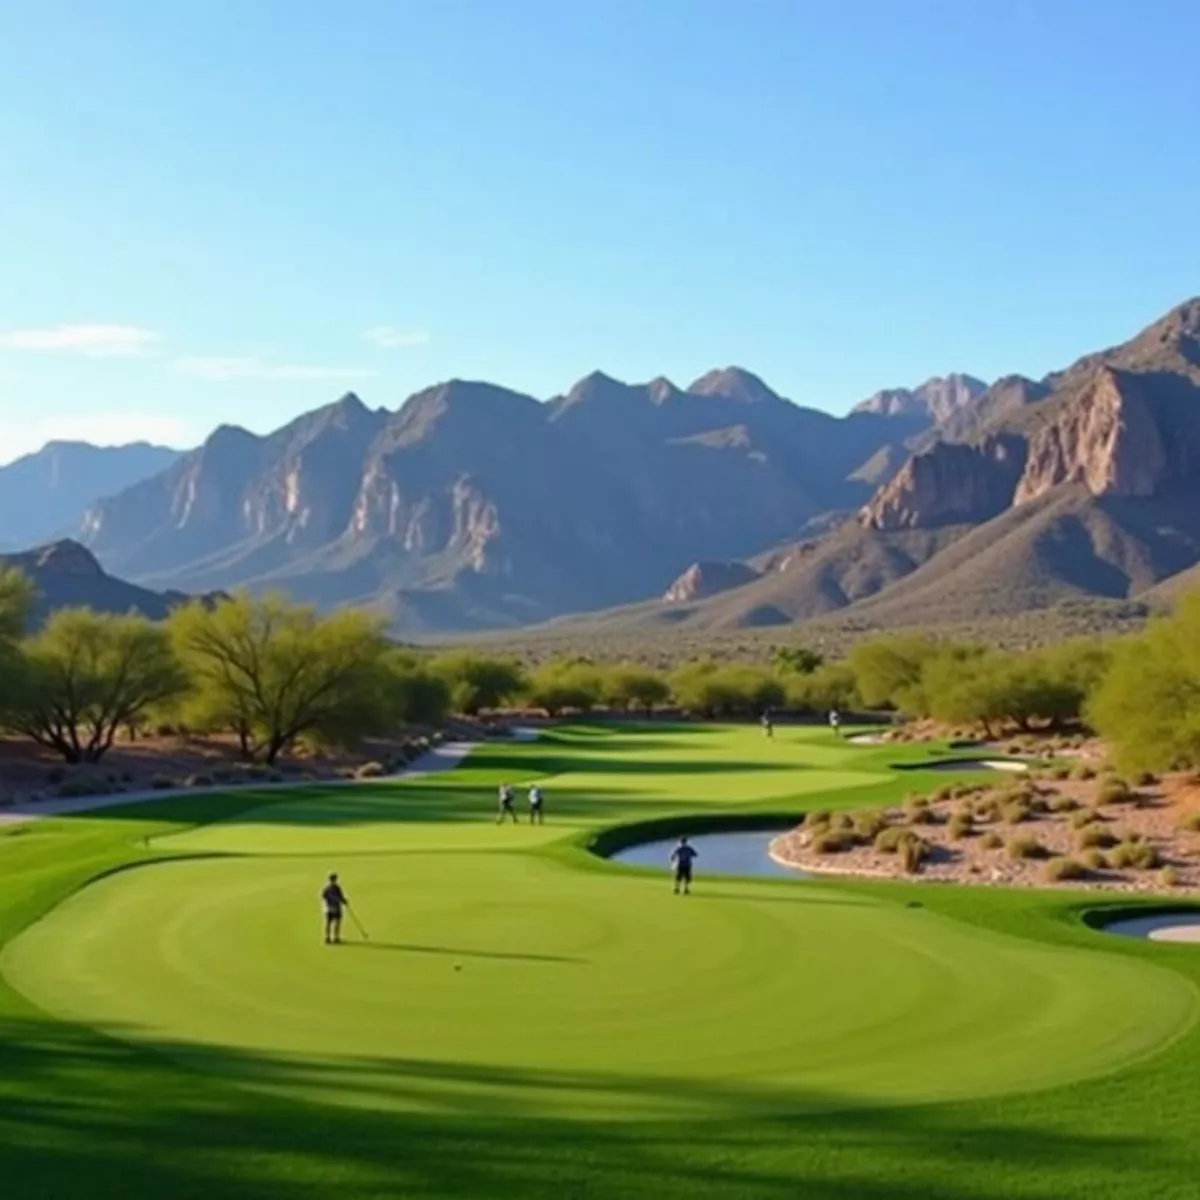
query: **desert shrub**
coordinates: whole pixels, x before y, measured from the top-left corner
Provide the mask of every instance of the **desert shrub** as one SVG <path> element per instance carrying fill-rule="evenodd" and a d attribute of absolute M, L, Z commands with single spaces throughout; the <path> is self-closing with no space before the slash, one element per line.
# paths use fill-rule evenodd
<path fill-rule="evenodd" d="M 1144 787 L 1153 786 L 1159 782 L 1158 776 L 1149 771 L 1140 771 L 1134 777 L 1134 782 L 1136 786 Z"/>
<path fill-rule="evenodd" d="M 988 797 L 976 803 L 974 810 L 977 819 L 986 822 L 996 821 L 999 817 L 1000 811 L 1000 805 L 994 797 Z"/>
<path fill-rule="evenodd" d="M 184 786 L 191 788 L 199 788 L 210 787 L 214 785 L 214 779 L 212 775 L 201 773 L 195 773 L 186 777 L 184 781 Z"/>
<path fill-rule="evenodd" d="M 1070 826 L 1074 829 L 1081 829 L 1099 820 L 1099 815 L 1094 809 L 1088 808 L 1080 808 L 1072 813 L 1069 819 Z"/>
<path fill-rule="evenodd" d="M 853 848 L 857 843 L 857 839 L 853 833 L 847 830 L 830 830 L 817 834 L 813 839 L 811 847 L 816 854 L 828 854 L 844 852 Z"/>
<path fill-rule="evenodd" d="M 1178 823 L 1181 830 L 1189 832 L 1200 832 L 1200 812 L 1185 815 Z"/>
<path fill-rule="evenodd" d="M 804 827 L 810 830 L 827 827 L 830 822 L 832 814 L 826 810 L 815 810 L 806 814 L 803 823 Z"/>
<path fill-rule="evenodd" d="M 967 815 L 956 813 L 950 820 L 948 826 L 948 833 L 952 839 L 957 840 L 973 836 L 975 831 L 971 818 Z"/>
<path fill-rule="evenodd" d="M 1028 821 L 1033 814 L 1030 804 L 1026 801 L 1020 800 L 1004 804 L 1001 810 L 1001 816 L 1005 823 L 1012 824 L 1018 824 Z"/>
<path fill-rule="evenodd" d="M 1105 826 L 1097 824 L 1088 824 L 1080 830 L 1077 837 L 1077 844 L 1080 849 L 1101 848 L 1106 848 L 1116 845 L 1119 839 Z"/>
<path fill-rule="evenodd" d="M 1182 881 L 1181 874 L 1175 866 L 1168 864 L 1160 870 L 1158 878 L 1161 885 L 1165 887 L 1176 887 L 1181 885 Z"/>
<path fill-rule="evenodd" d="M 1160 865 L 1161 859 L 1155 847 L 1147 842 L 1127 839 L 1113 848 L 1109 855 L 1110 864 L 1116 869 L 1150 870 Z"/>
<path fill-rule="evenodd" d="M 92 783 L 82 780 L 68 779 L 57 787 L 57 796 L 64 799 L 79 798 L 86 796 L 102 794 L 106 787 L 99 781 Z"/>
<path fill-rule="evenodd" d="M 887 818 L 883 812 L 878 810 L 864 810 L 853 814 L 852 820 L 855 831 L 865 840 L 872 841 L 887 825 Z"/>
<path fill-rule="evenodd" d="M 905 803 L 904 810 L 905 819 L 910 823 L 915 825 L 935 823 L 936 818 L 930 807 L 930 801 L 924 797 L 911 798 Z"/>
<path fill-rule="evenodd" d="M 1055 882 L 1081 879 L 1087 875 L 1087 869 L 1083 864 L 1069 857 L 1056 857 L 1048 861 L 1043 870 L 1043 876 L 1047 881 Z"/>
<path fill-rule="evenodd" d="M 362 779 L 377 778 L 385 776 L 388 772 L 384 764 L 377 761 L 372 761 L 359 765 L 355 771 L 355 778 Z"/>
<path fill-rule="evenodd" d="M 1003 838 L 997 833 L 992 831 L 984 834 L 979 841 L 979 845 L 982 849 L 989 850 L 1000 849 L 1004 844 Z"/>
<path fill-rule="evenodd" d="M 1080 762 L 1072 769 L 1071 773 L 1073 778 L 1083 781 L 1089 781 L 1095 779 L 1097 773 L 1094 767 L 1088 763 Z"/>
<path fill-rule="evenodd" d="M 1084 852 L 1081 856 L 1084 863 L 1092 870 L 1102 870 L 1108 867 L 1108 860 L 1105 854 L 1100 849 L 1092 849 Z"/>
<path fill-rule="evenodd" d="M 1076 811 L 1080 807 L 1077 800 L 1072 796 L 1059 795 L 1051 798 L 1047 803 L 1049 810 L 1055 813 L 1067 813 Z"/>
<path fill-rule="evenodd" d="M 1135 798 L 1129 787 L 1124 781 L 1117 778 L 1112 778 L 1101 784 L 1097 797 L 1097 801 L 1100 805 L 1130 803 Z"/>
<path fill-rule="evenodd" d="M 830 828 L 839 831 L 844 831 L 853 830 L 855 826 L 854 818 L 849 813 L 843 812 L 832 814 L 829 823 Z"/>
<path fill-rule="evenodd" d="M 1006 852 L 1009 858 L 1015 860 L 1028 860 L 1042 857 L 1045 852 L 1043 847 L 1036 837 L 1025 835 L 1012 838 L 1006 843 Z"/>
<path fill-rule="evenodd" d="M 1063 781 L 1068 780 L 1071 776 L 1071 768 L 1064 764 L 1056 764 L 1048 769 L 1047 774 L 1050 779 L 1057 781 Z"/>
<path fill-rule="evenodd" d="M 874 838 L 873 847 L 876 852 L 888 854 L 898 853 L 901 844 L 907 837 L 911 836 L 911 831 L 901 826 L 889 826 L 879 831 Z"/>
<path fill-rule="evenodd" d="M 911 874 L 917 873 L 928 855 L 929 849 L 928 843 L 913 833 L 901 840 L 899 850 L 902 866 L 905 872 Z"/>

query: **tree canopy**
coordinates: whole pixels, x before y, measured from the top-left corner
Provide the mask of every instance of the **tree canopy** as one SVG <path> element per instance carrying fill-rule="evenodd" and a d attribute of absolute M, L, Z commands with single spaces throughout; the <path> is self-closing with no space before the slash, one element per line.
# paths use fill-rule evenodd
<path fill-rule="evenodd" d="M 100 614 L 83 609 L 65 609 L 53 614 L 42 630 L 25 644 L 20 687 L 6 698 L 4 724 L 61 754 L 69 763 L 96 762 L 110 749 L 120 728 L 134 723 L 142 713 L 181 694 L 188 682 L 172 649 L 166 629 L 141 617 Z"/>
<path fill-rule="evenodd" d="M 473 717 L 485 709 L 496 709 L 517 698 L 525 685 L 524 671 L 516 660 L 468 651 L 453 651 L 435 656 L 430 669 L 449 685 L 453 710 Z"/>
<path fill-rule="evenodd" d="M 345 610 L 321 617 L 313 608 L 295 605 L 278 596 L 257 597 L 241 594 L 210 607 L 195 602 L 176 611 L 168 620 L 173 643 L 192 683 L 184 713 L 198 728 L 229 729 L 237 735 L 244 756 L 274 762 L 280 753 L 304 735 L 335 743 L 387 730 L 395 722 L 397 706 L 381 623 L 356 610 Z"/>
<path fill-rule="evenodd" d="M 1111 663 L 1085 709 L 1092 725 L 1108 743 L 1118 764 L 1129 770 L 1197 769 L 1200 765 L 1200 595 L 1192 595 L 1182 600 L 1172 616 L 1153 621 L 1144 633 L 1114 643 Z"/>

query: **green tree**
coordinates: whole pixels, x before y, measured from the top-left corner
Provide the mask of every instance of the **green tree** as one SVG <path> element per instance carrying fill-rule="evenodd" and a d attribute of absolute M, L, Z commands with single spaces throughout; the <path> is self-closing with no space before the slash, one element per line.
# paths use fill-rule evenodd
<path fill-rule="evenodd" d="M 302 736 L 340 745 L 369 734 L 387 732 L 397 720 L 396 691 L 380 623 L 357 611 L 344 611 L 322 617 L 311 607 L 296 605 L 277 595 L 260 598 L 240 594 L 209 608 L 195 602 L 175 611 L 169 619 L 171 636 L 192 683 L 184 718 L 194 727 L 229 729 L 237 735 L 244 758 L 273 762 Z"/>
<path fill-rule="evenodd" d="M 722 669 L 721 676 L 732 690 L 740 698 L 737 707 L 741 712 L 760 713 L 768 709 L 781 707 L 786 702 L 786 693 L 784 685 L 770 670 L 749 664 L 736 664 Z"/>
<path fill-rule="evenodd" d="M 8 697 L 4 723 L 75 763 L 99 761 L 112 746 L 119 728 L 135 724 L 146 711 L 179 695 L 187 684 L 165 629 L 135 615 L 118 616 L 81 609 L 63 609 L 51 615 L 43 630 L 25 644 L 25 669 L 18 695 Z"/>
<path fill-rule="evenodd" d="M 388 685 L 392 695 L 391 702 L 397 722 L 412 725 L 437 725 L 450 713 L 451 701 L 450 687 L 445 680 L 431 669 L 427 661 L 407 651 L 395 649 L 386 656 L 385 665 L 389 675 Z"/>
<path fill-rule="evenodd" d="M 489 656 L 469 651 L 455 651 L 436 656 L 431 662 L 431 670 L 446 681 L 450 689 L 452 710 L 474 717 L 482 710 L 498 708 L 519 697 L 525 685 L 524 673 L 519 663 L 509 658 Z"/>
<path fill-rule="evenodd" d="M 937 652 L 937 645 L 928 637 L 901 635 L 858 643 L 851 652 L 849 662 L 855 676 L 857 692 L 865 706 L 895 708 L 909 715 L 920 715 L 924 704 L 921 689 L 922 670 L 926 661 Z"/>
<path fill-rule="evenodd" d="M 598 703 L 603 693 L 603 678 L 601 673 L 592 663 L 578 659 L 550 660 L 539 666 L 528 681 L 525 688 L 526 699 L 535 706 L 543 709 L 552 717 L 568 709 L 584 712 L 588 711 Z"/>
<path fill-rule="evenodd" d="M 26 576 L 15 568 L 0 569 L 0 710 L 19 696 L 24 684 L 26 665 L 19 643 L 28 623 L 34 605 L 34 589 Z"/>
<path fill-rule="evenodd" d="M 851 710 L 860 706 L 861 702 L 857 694 L 855 673 L 848 664 L 841 662 L 825 663 L 810 674 L 791 677 L 786 681 L 786 704 L 797 711 L 821 713 L 834 709 Z"/>
<path fill-rule="evenodd" d="M 792 647 L 777 647 L 773 652 L 772 658 L 776 669 L 782 673 L 795 673 L 803 675 L 811 674 L 823 665 L 824 659 L 822 655 L 804 646 L 794 646 Z"/>
<path fill-rule="evenodd" d="M 1185 597 L 1171 616 L 1153 621 L 1143 633 L 1115 643 L 1110 668 L 1086 705 L 1085 716 L 1107 743 L 1118 764 L 1127 771 L 1200 768 L 1200 593 Z"/>
<path fill-rule="evenodd" d="M 680 707 L 709 717 L 737 713 L 746 714 L 781 705 L 785 698 L 784 687 L 768 670 L 747 664 L 719 665 L 708 659 L 682 665 L 671 673 L 668 680 L 671 692 Z"/>
<path fill-rule="evenodd" d="M 661 674 L 649 668 L 628 664 L 623 664 L 611 668 L 603 674 L 603 698 L 611 707 L 628 711 L 639 708 L 648 714 L 656 707 L 667 703 L 671 694 L 668 684 Z"/>

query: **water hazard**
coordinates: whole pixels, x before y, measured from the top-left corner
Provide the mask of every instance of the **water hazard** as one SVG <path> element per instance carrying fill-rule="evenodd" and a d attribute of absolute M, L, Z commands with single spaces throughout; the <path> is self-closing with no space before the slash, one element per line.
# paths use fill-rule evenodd
<path fill-rule="evenodd" d="M 695 871 L 697 875 L 720 874 L 798 879 L 807 877 L 803 872 L 782 866 L 769 857 L 769 846 L 773 840 L 794 824 L 761 830 L 703 833 L 688 835 L 688 839 L 697 852 Z M 665 872 L 670 870 L 669 855 L 678 842 L 677 836 L 629 846 L 611 855 L 613 861 L 639 866 L 658 867 Z"/>

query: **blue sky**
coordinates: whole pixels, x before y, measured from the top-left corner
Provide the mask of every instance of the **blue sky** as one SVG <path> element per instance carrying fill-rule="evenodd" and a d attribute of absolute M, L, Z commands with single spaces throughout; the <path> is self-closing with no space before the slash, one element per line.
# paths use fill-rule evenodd
<path fill-rule="evenodd" d="M 0 462 L 55 436 L 193 442 L 222 420 L 264 431 L 353 387 L 368 403 L 395 408 L 409 392 L 450 376 L 484 378 L 547 397 L 596 367 L 628 380 L 665 374 L 683 384 L 713 365 L 745 364 L 792 399 L 840 413 L 869 392 L 946 371 L 1042 373 L 1128 335 L 1200 288 L 1200 155 L 1195 154 L 1200 6 L 1189 0 L 472 0 L 235 0 L 0 0 Z"/>

